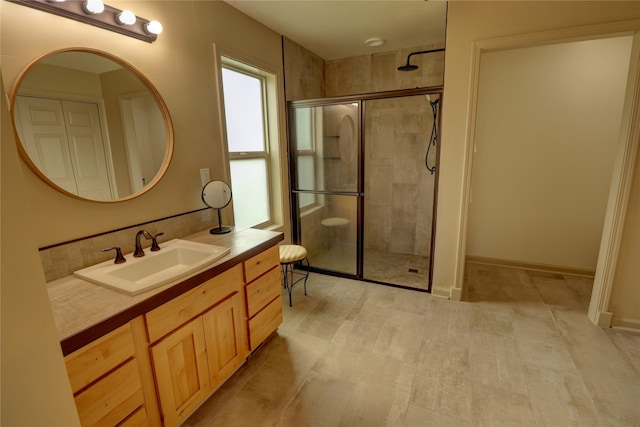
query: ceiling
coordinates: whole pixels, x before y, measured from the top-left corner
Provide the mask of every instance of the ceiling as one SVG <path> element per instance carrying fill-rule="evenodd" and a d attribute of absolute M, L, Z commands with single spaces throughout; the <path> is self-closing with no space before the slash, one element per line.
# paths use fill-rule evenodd
<path fill-rule="evenodd" d="M 405 0 L 319 0 L 225 0 L 228 4 L 326 60 L 435 44 L 443 44 L 445 40 L 446 10 L 447 1 Z M 370 47 L 365 44 L 365 40 L 376 37 L 386 40 L 382 46 Z"/>

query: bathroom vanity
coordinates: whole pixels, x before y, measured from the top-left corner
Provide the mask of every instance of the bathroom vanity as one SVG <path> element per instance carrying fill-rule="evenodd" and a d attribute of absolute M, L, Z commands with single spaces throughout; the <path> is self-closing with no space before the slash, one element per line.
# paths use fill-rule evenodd
<path fill-rule="evenodd" d="M 207 230 L 182 239 L 231 248 L 229 254 L 204 269 L 190 276 L 138 295 L 131 296 L 70 276 L 47 283 L 51 304 L 81 425 L 174 426 L 180 423 L 244 363 L 249 355 L 274 333 L 282 321 L 282 308 L 278 242 L 284 239 L 282 233 L 248 229 L 234 229 L 227 235 L 211 235 Z"/>

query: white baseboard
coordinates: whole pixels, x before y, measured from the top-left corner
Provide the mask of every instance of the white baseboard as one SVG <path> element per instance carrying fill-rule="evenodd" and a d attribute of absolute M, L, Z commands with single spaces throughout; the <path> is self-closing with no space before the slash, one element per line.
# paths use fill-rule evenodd
<path fill-rule="evenodd" d="M 530 270 L 550 272 L 555 273 L 573 275 L 591 277 L 595 277 L 595 270 L 576 268 L 571 267 L 545 264 L 534 263 L 486 257 L 467 255 L 466 258 L 466 262 L 479 264 L 494 265 L 504 267 L 517 268 Z"/>
<path fill-rule="evenodd" d="M 599 311 L 596 315 L 595 324 L 602 328 L 610 328 L 612 323 L 612 321 L 613 313 L 609 312 L 605 312 Z"/>
<path fill-rule="evenodd" d="M 431 292 L 432 296 L 445 299 L 450 299 L 451 295 L 451 289 L 449 288 L 444 288 L 432 287 L 432 288 Z"/>
<path fill-rule="evenodd" d="M 615 329 L 626 330 L 636 332 L 640 332 L 640 319 L 625 318 L 621 318 L 614 315 L 611 323 L 611 327 Z"/>

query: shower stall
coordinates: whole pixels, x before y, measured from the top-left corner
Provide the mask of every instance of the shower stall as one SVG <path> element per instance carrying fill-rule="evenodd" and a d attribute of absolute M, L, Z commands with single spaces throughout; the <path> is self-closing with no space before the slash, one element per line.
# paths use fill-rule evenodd
<path fill-rule="evenodd" d="M 442 87 L 378 93 L 364 96 L 295 101 L 289 103 L 290 145 L 290 166 L 293 240 L 306 247 L 311 270 L 319 272 L 425 291 L 431 289 L 431 265 L 437 194 L 439 140 L 438 135 Z"/>

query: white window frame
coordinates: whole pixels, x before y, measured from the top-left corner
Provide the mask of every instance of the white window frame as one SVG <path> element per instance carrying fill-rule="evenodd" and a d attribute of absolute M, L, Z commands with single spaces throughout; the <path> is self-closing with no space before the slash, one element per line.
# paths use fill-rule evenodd
<path fill-rule="evenodd" d="M 277 73 L 260 66 L 249 64 L 257 62 L 244 59 L 240 60 L 237 55 L 229 54 L 218 50 L 219 96 L 219 107 L 221 111 L 221 123 L 225 149 L 228 160 L 228 166 L 227 175 L 232 187 L 230 168 L 230 162 L 261 158 L 266 159 L 268 208 L 269 220 L 252 226 L 252 228 L 269 229 L 276 230 L 282 228 L 284 224 L 282 200 L 280 154 L 279 145 L 280 137 L 278 113 L 278 105 L 280 98 L 278 94 L 278 83 L 280 79 Z M 224 89 L 222 79 L 222 68 L 224 68 L 258 78 L 261 82 L 263 101 L 263 126 L 265 147 L 263 151 L 255 152 L 229 152 L 226 128 L 226 118 L 224 108 Z"/>
<path fill-rule="evenodd" d="M 296 138 L 296 162 L 298 165 L 296 168 L 299 172 L 299 164 L 298 159 L 301 157 L 306 157 L 311 158 L 314 166 L 314 173 L 312 178 L 314 183 L 314 190 L 318 181 L 317 148 L 318 128 L 315 107 L 301 107 L 304 108 L 309 108 L 310 140 L 311 147 L 309 149 L 301 150 L 297 149 L 298 145 L 298 142 Z M 298 208 L 301 213 L 307 212 L 312 210 L 318 206 L 318 196 L 314 193 L 299 193 L 298 198 L 302 197 L 304 195 L 312 195 L 313 201 L 302 206 L 298 205 Z M 298 181 L 298 177 L 296 177 L 296 182 Z M 300 186 L 298 182 L 298 190 Z"/>

